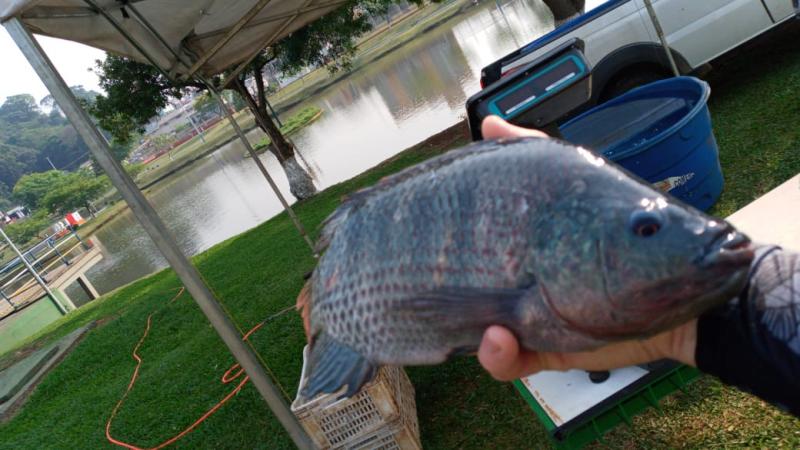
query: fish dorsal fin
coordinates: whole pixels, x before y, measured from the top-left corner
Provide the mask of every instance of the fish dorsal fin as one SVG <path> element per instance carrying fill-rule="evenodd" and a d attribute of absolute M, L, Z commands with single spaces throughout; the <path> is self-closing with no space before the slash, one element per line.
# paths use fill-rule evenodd
<path fill-rule="evenodd" d="M 345 222 L 351 214 L 366 203 L 372 198 L 418 176 L 431 173 L 471 156 L 502 150 L 505 146 L 523 139 L 543 139 L 541 138 L 515 138 L 492 141 L 481 141 L 456 150 L 452 150 L 446 153 L 405 169 L 395 174 L 387 176 L 379 180 L 375 185 L 361 189 L 347 196 L 342 203 L 322 224 L 323 229 L 315 246 L 316 251 L 320 252 L 327 248 L 340 225 Z"/>

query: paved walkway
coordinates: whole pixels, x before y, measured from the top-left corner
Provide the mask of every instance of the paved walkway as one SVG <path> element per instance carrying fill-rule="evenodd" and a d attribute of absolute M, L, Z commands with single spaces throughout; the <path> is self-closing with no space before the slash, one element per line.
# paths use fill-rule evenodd
<path fill-rule="evenodd" d="M 22 404 L 48 371 L 56 365 L 74 347 L 77 342 L 94 324 L 77 329 L 57 342 L 37 351 L 10 367 L 0 372 L 0 421 L 6 421 Z"/>

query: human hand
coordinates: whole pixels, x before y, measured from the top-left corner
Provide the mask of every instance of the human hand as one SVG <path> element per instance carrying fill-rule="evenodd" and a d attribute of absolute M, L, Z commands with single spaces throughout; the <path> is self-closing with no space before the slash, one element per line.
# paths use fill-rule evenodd
<path fill-rule="evenodd" d="M 673 329 L 647 339 L 619 342 L 589 352 L 561 353 L 532 352 L 521 349 L 515 336 L 506 328 L 499 326 L 492 326 L 485 331 L 478 353 L 478 358 L 483 367 L 496 379 L 506 381 L 512 380 L 544 370 L 557 370 L 580 369 L 595 371 L 606 370 L 668 358 L 695 366 L 695 356 L 697 320 L 695 319 Z M 482 134 L 487 139 L 506 137 L 526 136 L 547 137 L 545 133 L 512 125 L 496 116 L 489 116 L 482 122 Z"/>
<path fill-rule="evenodd" d="M 482 136 L 486 139 L 494 139 L 506 137 L 548 137 L 548 135 L 542 131 L 520 127 L 509 123 L 498 116 L 491 115 L 485 118 L 481 125 Z"/>
<path fill-rule="evenodd" d="M 478 358 L 482 366 L 495 378 L 502 381 L 509 381 L 545 370 L 560 370 L 581 369 L 589 371 L 601 371 L 645 363 L 667 358 L 695 366 L 695 356 L 697 320 L 693 319 L 685 324 L 647 339 L 624 341 L 608 345 L 592 351 L 568 353 L 534 352 L 521 349 L 515 336 L 506 328 L 499 326 L 489 327 L 485 332 L 478 353 Z"/>

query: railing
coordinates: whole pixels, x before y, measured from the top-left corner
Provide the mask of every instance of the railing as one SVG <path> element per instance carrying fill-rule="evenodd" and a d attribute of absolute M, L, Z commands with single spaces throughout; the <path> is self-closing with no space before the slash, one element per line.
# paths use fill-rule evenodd
<path fill-rule="evenodd" d="M 58 239 L 51 236 L 21 252 L 43 280 L 52 281 L 91 249 L 91 245 L 85 242 L 73 231 Z M 44 293 L 30 272 L 17 256 L 0 270 L 0 318 L 4 317 L 23 307 L 37 300 Z"/>

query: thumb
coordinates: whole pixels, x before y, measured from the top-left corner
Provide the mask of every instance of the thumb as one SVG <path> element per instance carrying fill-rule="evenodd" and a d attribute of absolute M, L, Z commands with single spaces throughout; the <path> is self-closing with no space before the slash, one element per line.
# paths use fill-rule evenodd
<path fill-rule="evenodd" d="M 485 118 L 482 123 L 481 129 L 484 139 L 494 139 L 506 137 L 548 137 L 548 135 L 538 130 L 530 129 L 517 126 L 509 123 L 498 116 L 491 115 Z"/>
<path fill-rule="evenodd" d="M 516 338 L 508 329 L 498 326 L 492 326 L 485 331 L 484 336 L 478 351 L 478 358 L 482 366 L 495 378 L 502 381 L 509 381 L 540 370 L 535 354 L 524 352 L 520 353 L 519 345 Z"/>

